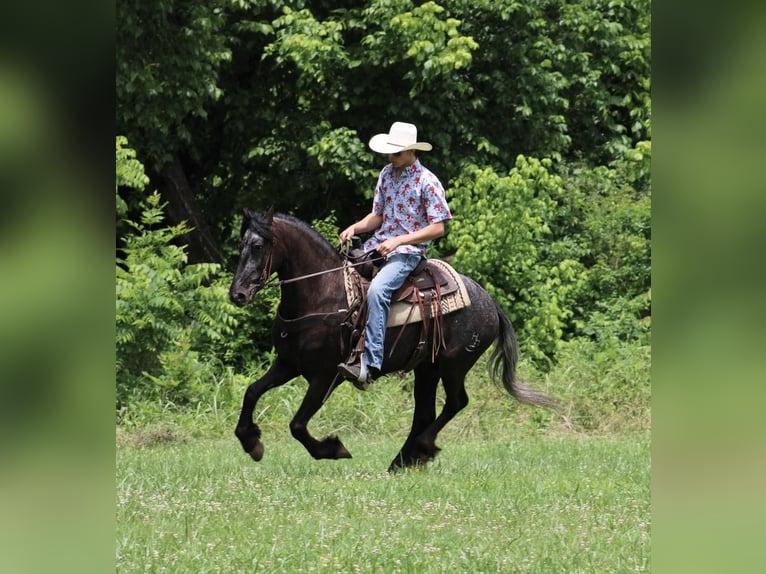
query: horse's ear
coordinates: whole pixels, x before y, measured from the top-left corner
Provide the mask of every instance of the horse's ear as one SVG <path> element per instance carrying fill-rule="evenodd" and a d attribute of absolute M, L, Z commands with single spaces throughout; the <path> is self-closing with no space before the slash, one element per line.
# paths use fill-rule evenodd
<path fill-rule="evenodd" d="M 274 214 L 274 209 L 273 204 L 266 213 L 264 218 L 266 223 L 269 225 L 272 223 Z"/>
<path fill-rule="evenodd" d="M 249 209 L 247 208 L 243 208 L 243 214 L 246 220 L 251 219 L 254 217 L 254 213 Z"/>

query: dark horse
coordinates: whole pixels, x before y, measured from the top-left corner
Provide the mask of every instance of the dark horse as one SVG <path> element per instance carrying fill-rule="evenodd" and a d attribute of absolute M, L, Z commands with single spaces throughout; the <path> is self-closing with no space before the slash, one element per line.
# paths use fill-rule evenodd
<path fill-rule="evenodd" d="M 342 268 L 345 260 L 334 246 L 309 226 L 296 218 L 271 212 L 257 214 L 246 209 L 241 231 L 240 259 L 229 293 L 232 302 L 242 307 L 251 302 L 257 292 L 265 286 L 272 272 L 276 272 L 280 280 L 281 300 L 272 333 L 277 358 L 264 376 L 247 387 L 235 433 L 245 451 L 258 462 L 264 451 L 259 429 L 252 417 L 257 402 L 264 393 L 299 376 L 304 376 L 310 385 L 301 405 L 290 424 L 291 433 L 315 459 L 351 458 L 350 454 L 335 435 L 319 441 L 309 433 L 307 425 L 339 381 L 337 366 L 342 360 L 342 323 L 347 305 Z M 501 377 L 505 389 L 520 402 L 554 408 L 555 401 L 542 393 L 516 383 L 517 343 L 512 324 L 495 301 L 472 279 L 464 277 L 472 305 L 443 316 L 442 334 L 444 344 L 434 362 L 428 352 L 414 367 L 414 411 L 411 430 L 405 442 L 391 463 L 389 470 L 427 463 L 440 451 L 435 442 L 438 432 L 469 402 L 464 383 L 467 373 L 492 343 L 497 342 L 490 360 L 492 374 Z M 399 334 L 400 327 L 390 329 L 386 339 L 386 355 L 381 374 L 405 370 L 421 335 L 421 324 L 412 324 Z M 443 411 L 436 417 L 436 392 L 441 379 L 446 396 Z M 389 354 L 396 339 L 394 354 Z"/>

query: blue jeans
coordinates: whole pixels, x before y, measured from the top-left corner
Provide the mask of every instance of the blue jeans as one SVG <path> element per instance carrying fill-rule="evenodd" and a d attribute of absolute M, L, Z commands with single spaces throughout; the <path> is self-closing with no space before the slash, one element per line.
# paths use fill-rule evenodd
<path fill-rule="evenodd" d="M 388 256 L 371 283 L 367 295 L 367 308 L 368 314 L 365 332 L 365 339 L 363 359 L 363 364 L 369 367 L 381 368 L 384 358 L 384 344 L 391 299 L 395 291 L 401 287 L 408 276 L 415 268 L 422 259 L 421 255 L 395 253 Z"/>

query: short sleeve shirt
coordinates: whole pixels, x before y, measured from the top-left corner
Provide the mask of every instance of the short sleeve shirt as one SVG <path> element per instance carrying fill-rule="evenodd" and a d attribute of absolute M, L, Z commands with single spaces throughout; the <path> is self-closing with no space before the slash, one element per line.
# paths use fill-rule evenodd
<path fill-rule="evenodd" d="M 446 200 L 444 188 L 436 176 L 416 159 L 413 164 L 404 168 L 401 175 L 397 178 L 393 164 L 387 164 L 380 173 L 373 198 L 373 213 L 382 216 L 383 221 L 372 237 L 365 242 L 364 251 L 371 251 L 388 239 L 415 232 L 431 224 L 449 220 L 452 216 Z M 417 245 L 401 245 L 394 252 L 425 255 L 429 242 L 425 242 Z"/>

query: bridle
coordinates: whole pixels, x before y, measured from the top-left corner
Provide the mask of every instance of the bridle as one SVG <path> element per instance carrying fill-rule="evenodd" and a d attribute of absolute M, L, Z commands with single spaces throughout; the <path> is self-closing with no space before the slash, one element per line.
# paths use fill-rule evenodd
<path fill-rule="evenodd" d="M 258 284 L 260 284 L 259 290 L 264 288 L 267 286 L 269 277 L 271 276 L 271 272 L 273 257 L 273 245 L 266 258 L 266 261 L 259 277 Z"/>

